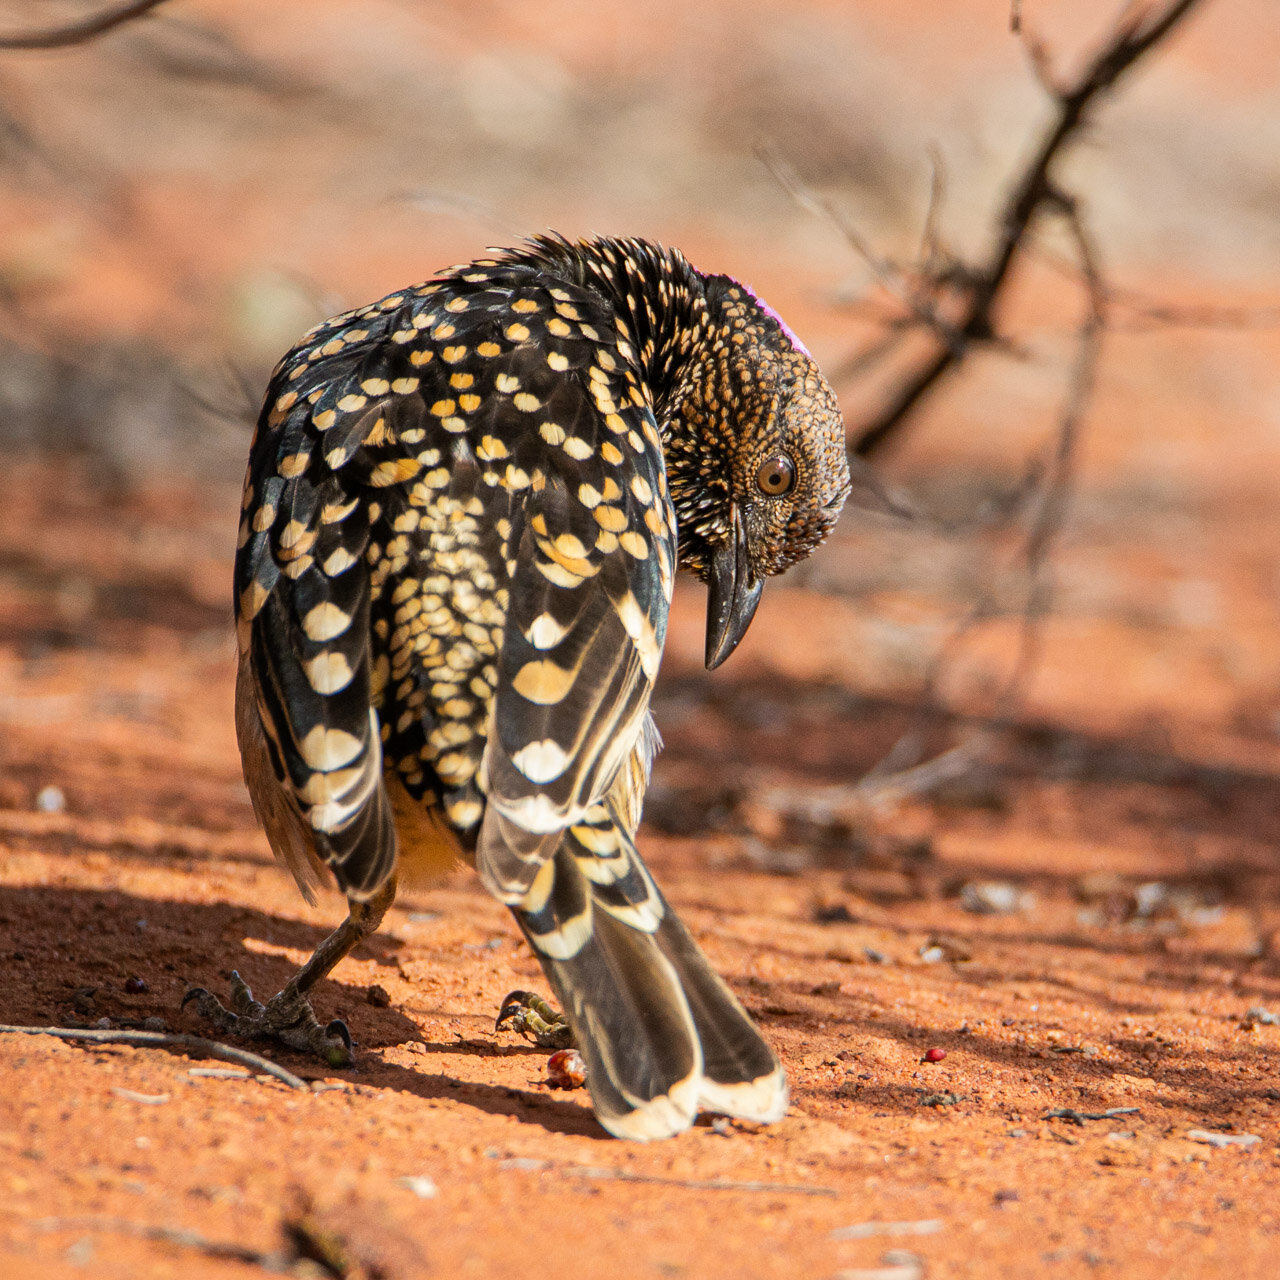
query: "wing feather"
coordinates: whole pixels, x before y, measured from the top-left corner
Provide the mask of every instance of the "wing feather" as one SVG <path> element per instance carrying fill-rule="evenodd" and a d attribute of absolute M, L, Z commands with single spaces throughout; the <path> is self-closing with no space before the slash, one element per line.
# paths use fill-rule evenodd
<path fill-rule="evenodd" d="M 482 778 L 489 803 L 477 846 L 477 866 L 487 886 L 505 902 L 520 900 L 555 849 L 554 834 L 576 823 L 605 796 L 641 738 L 664 639 L 670 595 L 666 566 L 674 560 L 674 519 L 666 502 L 664 464 L 650 410 L 591 389 L 605 385 L 596 378 L 562 376 L 533 384 L 544 411 L 530 493 L 524 507 Z"/>

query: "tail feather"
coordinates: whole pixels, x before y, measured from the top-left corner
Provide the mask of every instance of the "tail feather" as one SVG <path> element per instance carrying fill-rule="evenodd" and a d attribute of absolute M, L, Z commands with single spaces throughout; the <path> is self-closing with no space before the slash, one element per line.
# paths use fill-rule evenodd
<path fill-rule="evenodd" d="M 784 1069 L 735 996 L 714 970 L 681 921 L 669 910 L 654 940 L 679 977 L 692 1014 L 703 1057 L 703 1077 L 699 1086 L 699 1103 L 708 1110 L 763 1123 L 777 1122 L 785 1115 L 790 1098 Z"/>
<path fill-rule="evenodd" d="M 628 836 L 614 825 L 625 859 L 611 851 L 608 861 L 618 873 L 603 875 L 603 863 L 584 841 L 602 843 L 581 827 L 568 830 L 513 913 L 540 959 L 555 995 L 568 1017 L 587 1067 L 588 1084 L 598 1119 L 614 1135 L 643 1141 L 671 1136 L 690 1126 L 700 1107 L 758 1121 L 776 1121 L 786 1112 L 788 1087 L 780 1064 L 744 1011 L 662 897 Z"/>

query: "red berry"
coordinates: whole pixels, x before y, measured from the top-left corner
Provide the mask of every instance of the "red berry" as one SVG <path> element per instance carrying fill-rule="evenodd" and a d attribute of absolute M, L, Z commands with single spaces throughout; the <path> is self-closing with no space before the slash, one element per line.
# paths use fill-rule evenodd
<path fill-rule="evenodd" d="M 582 1086 L 587 1078 L 585 1064 L 578 1051 L 573 1049 L 559 1051 L 551 1055 L 547 1062 L 548 1086 L 553 1089 L 562 1089 L 571 1090 Z"/>
<path fill-rule="evenodd" d="M 940 1062 L 945 1059 L 947 1055 L 947 1051 L 937 1047 L 928 1049 L 924 1055 L 924 1060 L 931 1063 L 935 1063 Z"/>

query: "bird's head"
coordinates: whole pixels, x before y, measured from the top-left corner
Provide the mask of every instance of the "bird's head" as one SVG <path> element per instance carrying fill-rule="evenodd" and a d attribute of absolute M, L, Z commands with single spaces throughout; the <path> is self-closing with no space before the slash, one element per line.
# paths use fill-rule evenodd
<path fill-rule="evenodd" d="M 670 403 L 664 435 L 670 493 L 677 517 L 680 564 L 698 575 L 709 587 L 706 666 L 714 669 L 733 651 L 751 623 L 766 576 L 777 574 L 813 551 L 835 524 L 851 486 L 843 423 L 835 395 L 805 348 L 778 317 L 747 288 L 726 276 L 706 277 L 706 325 Z"/>

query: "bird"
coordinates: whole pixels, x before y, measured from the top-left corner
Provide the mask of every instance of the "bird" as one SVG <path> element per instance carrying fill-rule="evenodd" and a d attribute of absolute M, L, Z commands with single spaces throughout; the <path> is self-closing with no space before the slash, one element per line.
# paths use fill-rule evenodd
<path fill-rule="evenodd" d="M 568 238 L 547 232 L 316 325 L 274 369 L 250 450 L 234 570 L 237 643 L 236 724 L 247 787 L 272 849 L 310 901 L 329 873 L 346 896 L 349 915 L 267 1005 L 233 973 L 230 1008 L 203 986 L 184 998 L 228 1034 L 271 1038 L 340 1066 L 351 1062 L 352 1039 L 341 1020 L 320 1025 L 307 994 L 359 941 L 378 928 L 403 875 L 472 864 L 485 888 L 509 908 L 542 968 L 584 1061 L 594 1114 L 611 1135 L 643 1141 L 679 1134 L 702 1109 L 767 1124 L 785 1115 L 789 1088 L 779 1059 L 667 902 L 636 849 L 636 832 L 658 737 L 650 711 L 677 569 L 690 571 L 708 587 L 705 665 L 714 669 L 735 649 L 755 614 L 765 579 L 810 554 L 836 522 L 851 484 L 838 400 L 805 347 L 773 310 L 737 279 L 698 271 L 678 250 L 636 237 Z"/>

